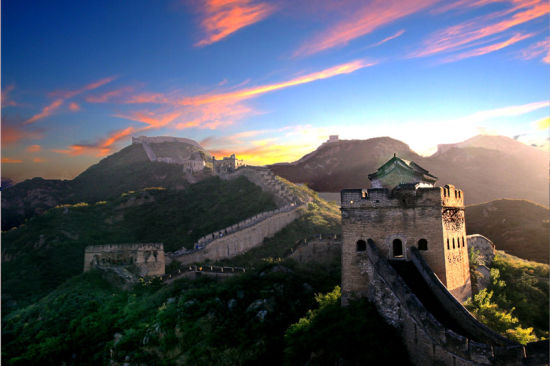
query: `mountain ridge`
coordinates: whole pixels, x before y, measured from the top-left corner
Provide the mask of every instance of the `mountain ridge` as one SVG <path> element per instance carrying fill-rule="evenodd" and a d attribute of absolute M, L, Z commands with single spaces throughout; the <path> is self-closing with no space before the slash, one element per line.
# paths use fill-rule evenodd
<path fill-rule="evenodd" d="M 501 198 L 527 199 L 542 204 L 548 205 L 548 156 L 544 151 L 528 146 L 509 138 L 501 136 L 477 136 L 460 144 L 440 145 L 439 151 L 429 157 L 424 157 L 413 151 L 407 144 L 389 137 L 381 137 L 364 140 L 342 140 L 324 143 L 315 150 L 294 162 L 268 165 L 273 172 L 295 183 L 305 183 L 318 192 L 336 192 L 348 188 L 370 188 L 368 174 L 373 172 L 396 153 L 404 159 L 412 160 L 439 178 L 436 185 L 453 184 L 464 190 L 467 204 L 473 204 Z M 486 143 L 490 148 L 480 147 Z M 503 147 L 498 148 L 501 141 Z"/>

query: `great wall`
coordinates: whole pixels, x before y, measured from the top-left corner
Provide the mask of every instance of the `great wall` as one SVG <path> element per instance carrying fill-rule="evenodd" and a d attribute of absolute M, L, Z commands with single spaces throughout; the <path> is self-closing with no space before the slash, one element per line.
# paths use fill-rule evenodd
<path fill-rule="evenodd" d="M 388 323 L 398 329 L 407 348 L 413 364 L 418 366 L 429 365 L 450 365 L 454 366 L 495 365 L 520 366 L 535 365 L 540 366 L 548 364 L 548 341 L 533 342 L 524 346 L 506 339 L 478 322 L 447 290 L 427 265 L 414 247 L 410 249 L 411 263 L 407 269 L 392 265 L 388 259 L 381 255 L 375 244 L 368 242 L 366 251 L 361 254 L 362 269 L 370 278 L 368 297 Z"/>
<path fill-rule="evenodd" d="M 279 180 L 269 169 L 260 167 L 242 167 L 229 174 L 221 175 L 221 179 L 234 179 L 243 175 L 252 182 L 261 187 L 263 191 L 273 194 L 276 203 L 281 207 L 275 210 L 264 212 L 233 225 L 202 237 L 194 245 L 192 250 L 183 248 L 169 255 L 170 259 L 176 260 L 185 264 L 201 262 L 208 260 L 215 261 L 236 256 L 262 244 L 264 239 L 272 236 L 300 216 L 302 205 L 306 201 L 291 192 L 286 184 Z"/>
<path fill-rule="evenodd" d="M 371 238 L 354 242 L 346 248 L 346 236 L 356 232 L 348 228 L 343 237 L 334 234 L 305 239 L 287 256 L 303 263 L 308 263 L 342 253 L 343 278 L 349 259 L 343 255 L 353 256 L 352 263 L 356 268 L 351 279 L 356 282 L 368 279 L 367 285 L 360 285 L 358 296 L 366 296 L 377 308 L 382 317 L 400 333 L 414 365 L 490 366 L 548 366 L 548 340 L 521 345 L 501 336 L 476 320 L 452 294 L 420 253 L 422 239 L 405 246 L 396 255 L 395 242 L 407 242 L 405 232 L 394 240 L 393 257 L 379 251 L 386 246 L 377 244 Z M 273 195 L 279 208 L 275 210 L 262 213 L 200 238 L 191 250 L 183 248 L 173 253 L 167 253 L 167 262 L 177 261 L 181 264 L 176 277 L 195 277 L 203 274 L 218 277 L 226 277 L 241 273 L 244 269 L 195 265 L 199 263 L 233 257 L 262 244 L 265 238 L 273 235 L 300 216 L 305 200 L 299 197 L 267 168 L 255 167 L 242 167 L 219 175 L 223 180 L 243 176 Z M 494 243 L 481 235 L 465 235 L 464 218 L 456 213 L 463 207 L 461 191 L 447 184 L 444 188 L 419 187 L 422 193 L 437 205 L 438 199 L 432 199 L 436 192 L 443 207 L 443 228 L 453 234 L 452 245 L 454 250 L 456 235 L 459 249 L 466 248 L 464 241 L 477 250 L 488 264 L 494 255 Z M 146 269 L 149 257 L 139 253 L 149 253 L 146 247 L 136 243 L 128 250 L 118 251 L 112 246 L 94 246 L 86 249 L 85 268 L 111 262 L 101 258 L 114 258 L 116 264 L 128 261 L 123 253 L 129 254 L 131 264 L 135 263 L 142 273 L 153 274 L 155 270 Z M 365 193 L 360 190 L 343 190 L 342 195 L 343 222 L 359 224 L 361 220 L 349 221 L 349 212 L 364 207 Z M 393 216 L 399 216 L 399 212 L 415 207 L 416 202 L 423 194 L 410 198 L 397 189 L 396 194 L 400 194 Z M 369 190 L 375 199 L 374 209 L 392 202 L 379 192 L 382 188 Z M 452 213 L 463 223 L 458 229 L 449 224 L 448 214 L 451 199 L 457 208 Z M 355 295 L 343 292 L 342 301 L 344 305 Z M 423 206 L 421 215 L 413 215 L 413 223 L 428 212 Z M 161 260 L 155 261 L 162 265 L 162 275 L 164 271 L 164 251 Z M 432 230 L 426 221 L 424 235 Z M 436 216 L 435 225 L 441 225 L 441 217 Z M 405 185 L 403 190 L 419 189 Z M 446 238 L 447 250 L 451 246 Z M 381 236 L 385 229 L 380 226 Z M 100 255 L 104 248 L 107 253 Z M 373 235 L 370 225 L 369 235 Z"/>

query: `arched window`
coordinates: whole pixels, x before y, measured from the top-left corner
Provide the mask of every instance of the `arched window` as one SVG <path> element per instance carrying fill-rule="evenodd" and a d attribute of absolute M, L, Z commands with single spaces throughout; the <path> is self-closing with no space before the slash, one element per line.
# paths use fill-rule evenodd
<path fill-rule="evenodd" d="M 450 243 L 448 237 L 447 240 L 447 249 L 450 250 Z"/>
<path fill-rule="evenodd" d="M 428 250 L 428 244 L 426 239 L 423 238 L 418 241 L 418 249 L 421 250 Z"/>
<path fill-rule="evenodd" d="M 463 236 L 462 239 L 462 247 L 465 247 L 465 240 Z"/>
<path fill-rule="evenodd" d="M 453 236 L 452 241 L 453 249 L 455 249 L 455 239 Z"/>
<path fill-rule="evenodd" d="M 393 242 L 393 257 L 402 257 L 403 255 L 403 250 L 402 241 L 399 239 L 394 239 Z"/>
<path fill-rule="evenodd" d="M 356 248 L 357 252 L 362 252 L 366 250 L 366 242 L 363 240 L 358 240 L 356 244 Z"/>
<path fill-rule="evenodd" d="M 458 193 L 455 189 L 454 193 L 455 195 L 455 199 L 459 198 L 458 197 Z"/>

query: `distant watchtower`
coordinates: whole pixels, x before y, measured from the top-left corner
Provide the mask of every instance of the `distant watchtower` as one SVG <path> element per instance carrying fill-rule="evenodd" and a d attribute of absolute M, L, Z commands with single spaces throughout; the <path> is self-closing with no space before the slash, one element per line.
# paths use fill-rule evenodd
<path fill-rule="evenodd" d="M 416 246 L 424 259 L 444 285 L 461 302 L 471 295 L 471 287 L 465 225 L 463 192 L 452 185 L 441 187 L 434 187 L 437 178 L 413 162 L 399 158 L 394 153 L 394 157 L 381 166 L 376 172 L 368 175 L 373 187 L 365 192 L 363 189 L 346 189 L 341 191 L 341 204 L 343 235 L 342 258 L 342 295 L 344 303 L 353 296 L 362 297 L 367 295 L 370 269 L 366 256 L 367 242 L 373 243 L 389 260 L 407 261 L 409 248 Z"/>

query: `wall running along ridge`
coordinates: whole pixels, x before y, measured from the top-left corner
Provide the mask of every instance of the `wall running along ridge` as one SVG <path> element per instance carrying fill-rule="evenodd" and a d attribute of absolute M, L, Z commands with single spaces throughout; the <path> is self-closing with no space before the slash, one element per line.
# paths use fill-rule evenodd
<path fill-rule="evenodd" d="M 247 219 L 237 225 L 233 225 L 240 229 L 227 235 L 223 234 L 196 249 L 184 252 L 179 251 L 171 255 L 172 259 L 176 260 L 184 264 L 203 262 L 207 260 L 215 261 L 221 259 L 234 257 L 262 244 L 265 237 L 271 237 L 280 230 L 300 216 L 302 206 L 289 206 L 281 209 L 275 210 L 273 214 L 269 212 L 263 213 L 257 216 L 266 215 L 262 220 L 256 217 Z"/>

